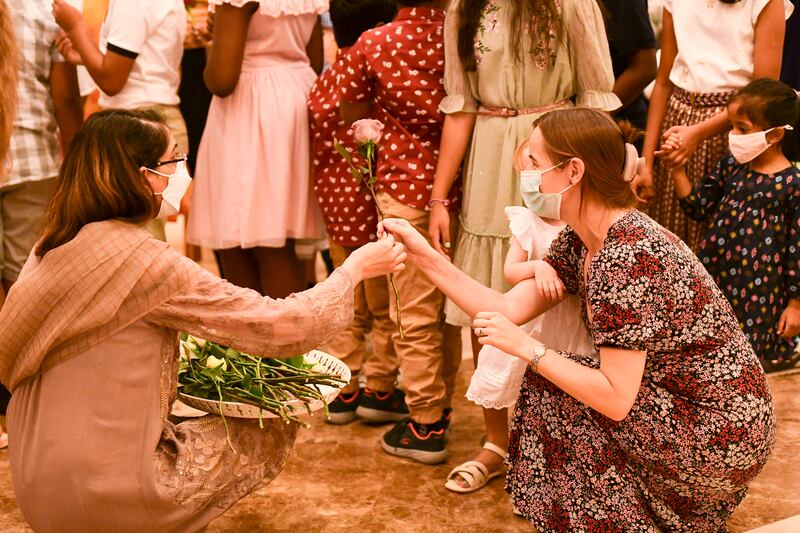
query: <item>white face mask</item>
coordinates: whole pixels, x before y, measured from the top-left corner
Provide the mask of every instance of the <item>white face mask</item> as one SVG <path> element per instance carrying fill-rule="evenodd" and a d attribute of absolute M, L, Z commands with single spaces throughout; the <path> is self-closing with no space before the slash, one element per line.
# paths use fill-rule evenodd
<path fill-rule="evenodd" d="M 743 164 L 750 162 L 768 149 L 771 144 L 767 141 L 766 136 L 768 132 L 778 129 L 792 130 L 793 128 L 789 125 L 786 125 L 748 134 L 735 134 L 731 131 L 728 138 L 730 152 L 738 163 Z"/>
<path fill-rule="evenodd" d="M 187 191 L 192 180 L 189 174 L 185 161 L 180 161 L 176 163 L 176 170 L 172 175 L 166 174 L 151 169 L 147 169 L 154 173 L 168 178 L 168 183 L 165 189 L 160 193 L 154 193 L 162 196 L 162 200 L 159 211 L 156 218 L 160 219 L 170 217 L 179 213 L 181 201 Z"/>
<path fill-rule="evenodd" d="M 571 184 L 559 193 L 542 193 L 540 190 L 542 175 L 562 165 L 567 162 L 563 162 L 549 168 L 541 170 L 526 170 L 520 171 L 520 189 L 523 200 L 527 208 L 535 214 L 543 218 L 557 220 L 561 220 L 561 216 L 560 209 L 563 196 L 567 191 L 576 185 L 576 183 Z"/>

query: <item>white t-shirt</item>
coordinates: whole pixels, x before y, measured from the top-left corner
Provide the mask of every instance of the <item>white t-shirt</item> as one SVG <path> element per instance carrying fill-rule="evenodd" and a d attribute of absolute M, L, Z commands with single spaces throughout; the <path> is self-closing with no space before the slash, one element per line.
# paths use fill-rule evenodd
<path fill-rule="evenodd" d="M 180 64 L 183 52 L 183 44 L 186 31 L 186 12 L 183 0 L 111 0 L 100 34 L 100 48 L 103 53 L 110 51 L 135 59 L 130 75 L 122 91 L 113 97 L 101 92 L 99 103 L 102 107 L 135 108 L 157 104 L 175 105 L 179 103 L 178 91 Z"/>
<path fill-rule="evenodd" d="M 676 86 L 690 92 L 725 92 L 741 88 L 753 79 L 754 34 L 757 20 L 761 12 L 770 0 L 744 0 L 729 5 L 718 0 L 662 0 L 664 8 L 672 16 L 678 51 L 670 75 L 670 81 Z M 784 0 L 787 19 L 794 8 L 789 0 Z"/>

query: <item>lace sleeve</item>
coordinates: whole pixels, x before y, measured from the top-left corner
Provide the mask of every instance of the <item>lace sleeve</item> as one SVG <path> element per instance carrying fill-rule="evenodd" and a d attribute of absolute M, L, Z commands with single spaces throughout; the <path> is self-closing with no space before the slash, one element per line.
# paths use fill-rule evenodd
<path fill-rule="evenodd" d="M 263 297 L 255 291 L 234 286 L 195 265 L 194 281 L 185 291 L 158 307 L 144 319 L 148 322 L 223 344 L 247 353 L 279 357 L 286 357 L 305 352 L 324 343 L 352 321 L 354 300 L 352 280 L 346 270 L 338 269 L 326 280 L 313 288 L 280 300 Z"/>
<path fill-rule="evenodd" d="M 459 10 L 460 2 L 454 0 L 448 7 L 445 18 L 444 29 L 445 69 L 444 82 L 446 95 L 439 104 L 439 109 L 442 113 L 447 114 L 462 112 L 475 112 L 478 108 L 478 104 L 471 91 L 471 85 L 468 73 L 465 70 L 458 51 L 458 40 Z"/>
<path fill-rule="evenodd" d="M 568 4 L 572 7 L 565 14 L 565 23 L 577 99 L 576 105 L 607 111 L 611 111 L 621 107 L 621 101 L 612 91 L 614 84 L 614 78 L 610 56 L 608 41 L 601 12 L 595 0 L 574 0 Z"/>

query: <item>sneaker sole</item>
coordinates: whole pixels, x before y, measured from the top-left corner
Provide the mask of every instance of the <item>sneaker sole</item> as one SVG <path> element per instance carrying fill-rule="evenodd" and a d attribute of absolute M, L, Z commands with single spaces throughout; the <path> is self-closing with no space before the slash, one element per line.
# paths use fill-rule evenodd
<path fill-rule="evenodd" d="M 398 413 L 368 408 L 359 406 L 355 411 L 355 415 L 368 422 L 377 423 L 396 422 L 408 417 L 408 413 Z"/>
<path fill-rule="evenodd" d="M 325 420 L 327 424 L 335 425 L 342 425 L 347 424 L 353 422 L 356 418 L 355 412 L 351 412 L 333 413 L 329 412 L 329 417 Z"/>
<path fill-rule="evenodd" d="M 392 455 L 407 458 L 424 464 L 433 465 L 439 464 L 445 462 L 447 459 L 447 451 L 445 450 L 435 452 L 395 447 L 388 445 L 385 441 L 381 440 L 384 451 Z"/>

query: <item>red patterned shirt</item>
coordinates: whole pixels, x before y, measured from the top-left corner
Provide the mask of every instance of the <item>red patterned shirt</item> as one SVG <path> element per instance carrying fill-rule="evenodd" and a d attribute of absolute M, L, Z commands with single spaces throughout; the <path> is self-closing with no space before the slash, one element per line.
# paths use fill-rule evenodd
<path fill-rule="evenodd" d="M 430 198 L 444 118 L 437 107 L 445 95 L 443 78 L 444 72 L 443 10 L 429 7 L 401 8 L 394 21 L 386 25 L 365 32 L 343 58 L 344 66 L 335 86 L 342 101 L 353 102 L 373 101 L 371 117 L 385 123 L 384 135 L 378 150 L 378 189 L 386 191 L 402 203 L 420 209 L 426 209 Z M 459 186 L 454 186 L 449 198 L 454 202 L 459 199 Z"/>
<path fill-rule="evenodd" d="M 333 147 L 334 136 L 351 151 L 357 164 L 364 164 L 358 159 L 356 146 L 348 132 L 349 128 L 341 119 L 338 106 L 339 98 L 335 89 L 337 76 L 344 70 L 341 57 L 317 79 L 311 89 L 308 104 L 310 112 L 312 149 L 314 173 L 314 186 L 330 239 L 340 245 L 357 247 L 375 240 L 378 217 L 371 197 L 365 187 L 356 181 L 350 173 L 348 165 Z"/>

